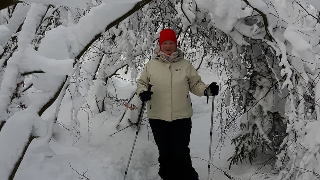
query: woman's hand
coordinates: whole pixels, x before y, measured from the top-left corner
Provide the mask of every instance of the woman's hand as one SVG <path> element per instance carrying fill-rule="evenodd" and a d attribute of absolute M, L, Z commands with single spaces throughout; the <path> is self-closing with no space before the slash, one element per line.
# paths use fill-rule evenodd
<path fill-rule="evenodd" d="M 218 95 L 219 91 L 219 87 L 216 82 L 212 82 L 209 86 L 210 90 L 212 95 L 214 96 Z"/>
<path fill-rule="evenodd" d="M 206 96 L 214 96 L 218 95 L 219 91 L 219 87 L 216 82 L 212 82 L 207 88 L 204 93 Z M 210 90 L 209 92 L 207 91 Z"/>
<path fill-rule="evenodd" d="M 139 96 L 142 102 L 145 102 L 151 100 L 151 97 L 153 93 L 152 91 L 144 91 L 140 93 Z"/>

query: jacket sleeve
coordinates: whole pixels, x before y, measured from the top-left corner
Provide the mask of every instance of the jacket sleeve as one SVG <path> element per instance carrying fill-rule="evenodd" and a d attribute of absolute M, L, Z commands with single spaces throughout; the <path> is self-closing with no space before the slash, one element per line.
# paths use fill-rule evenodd
<path fill-rule="evenodd" d="M 138 96 L 142 91 L 147 91 L 147 86 L 149 82 L 149 80 L 147 70 L 148 63 L 147 63 L 141 74 L 141 75 L 137 82 L 137 87 L 136 92 Z"/>
<path fill-rule="evenodd" d="M 188 68 L 189 73 L 187 74 L 189 75 L 188 78 L 189 88 L 192 93 L 198 96 L 204 96 L 204 93 L 205 89 L 210 85 L 207 85 L 203 82 L 195 69 L 191 63 Z"/>

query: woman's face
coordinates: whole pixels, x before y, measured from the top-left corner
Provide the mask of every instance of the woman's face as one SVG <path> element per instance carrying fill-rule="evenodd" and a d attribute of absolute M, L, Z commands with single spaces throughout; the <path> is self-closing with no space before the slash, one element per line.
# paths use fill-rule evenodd
<path fill-rule="evenodd" d="M 165 41 L 164 41 L 161 46 L 160 49 L 161 51 L 168 55 L 170 55 L 174 52 L 175 52 L 177 48 L 175 43 L 173 41 L 169 40 Z"/>

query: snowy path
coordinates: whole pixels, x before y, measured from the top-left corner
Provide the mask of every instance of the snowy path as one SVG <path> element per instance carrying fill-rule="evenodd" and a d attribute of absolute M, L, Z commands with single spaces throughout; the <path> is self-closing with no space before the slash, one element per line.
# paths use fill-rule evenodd
<path fill-rule="evenodd" d="M 89 136 L 88 129 L 88 121 L 86 112 L 82 112 L 78 115 L 81 122 L 81 139 L 72 147 L 72 138 L 68 135 L 69 132 L 60 127 L 55 130 L 59 132 L 55 137 L 55 140 L 50 143 L 51 150 L 47 147 L 38 148 L 37 142 L 34 141 L 28 151 L 14 180 L 77 180 L 82 179 L 89 180 L 122 180 L 127 163 L 135 134 L 134 129 L 129 128 L 111 137 L 109 135 L 116 131 L 115 126 L 117 119 L 109 115 L 105 112 L 97 115 L 90 119 L 91 124 L 90 127 L 91 136 Z M 209 133 L 211 109 L 211 103 L 207 104 L 205 96 L 201 98 L 191 95 L 194 110 L 193 123 L 190 146 L 193 164 L 199 175 L 201 180 L 207 180 L 207 162 L 201 159 L 208 160 Z M 141 129 L 130 166 L 127 180 L 161 180 L 157 174 L 158 168 L 157 158 L 158 154 L 150 129 L 144 124 Z M 214 153 L 213 160 L 213 164 L 234 176 L 242 177 L 243 180 L 249 180 L 251 176 L 256 170 L 258 166 L 243 165 L 235 166 L 229 172 L 227 159 L 232 155 L 233 148 L 230 144 L 230 140 L 225 140 L 225 146 L 218 146 L 218 128 L 219 124 L 215 122 L 215 130 L 213 136 L 213 144 L 212 148 Z M 65 123 L 67 123 L 70 116 L 69 111 L 71 103 L 66 103 L 61 114 L 59 120 Z M 215 173 L 211 176 L 216 180 L 229 180 L 220 170 L 212 168 L 211 173 Z M 201 71 L 200 75 L 202 76 L 205 83 L 209 83 L 214 80 L 213 75 L 208 71 Z M 121 128 L 126 126 L 125 121 Z M 216 146 L 220 147 L 215 152 Z M 253 180 L 262 178 L 252 178 Z M 64 101 L 68 102 L 68 98 Z"/>

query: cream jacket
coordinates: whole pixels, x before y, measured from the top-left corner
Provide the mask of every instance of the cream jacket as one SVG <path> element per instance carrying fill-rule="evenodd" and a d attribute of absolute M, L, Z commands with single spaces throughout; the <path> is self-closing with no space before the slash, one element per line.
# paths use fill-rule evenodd
<path fill-rule="evenodd" d="M 176 58 L 170 60 L 163 54 L 159 53 L 159 50 L 156 50 L 154 58 L 147 63 L 137 83 L 137 89 L 136 91 L 138 95 L 143 91 L 147 91 L 147 85 L 151 83 L 152 87 L 151 90 L 153 94 L 150 101 L 147 102 L 147 112 L 148 118 L 165 120 L 168 121 L 172 121 L 177 119 L 188 118 L 193 115 L 193 111 L 189 91 L 198 96 L 204 96 L 204 90 L 209 86 L 202 82 L 201 78 L 191 63 L 183 58 L 183 52 L 179 48 L 176 52 Z"/>

